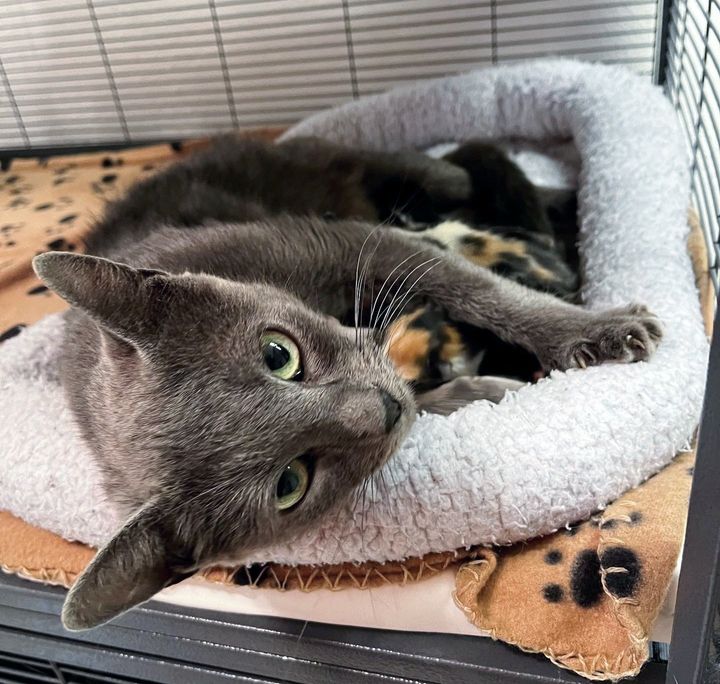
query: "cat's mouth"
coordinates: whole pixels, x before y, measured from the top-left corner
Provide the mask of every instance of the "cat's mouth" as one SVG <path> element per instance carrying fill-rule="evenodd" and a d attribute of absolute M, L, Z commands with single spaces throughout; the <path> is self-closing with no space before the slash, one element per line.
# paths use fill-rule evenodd
<path fill-rule="evenodd" d="M 358 451 L 349 444 L 326 446 L 309 450 L 300 457 L 307 474 L 307 485 L 305 493 L 287 513 L 314 507 L 319 492 L 323 492 L 329 487 L 339 495 L 338 484 L 341 482 L 351 490 L 360 485 L 385 465 L 395 453 L 404 440 L 414 420 L 415 414 L 414 406 L 389 394 L 386 422 L 386 434 L 357 441 Z"/>
<path fill-rule="evenodd" d="M 357 406 L 346 401 L 344 409 L 352 409 L 341 423 L 343 428 L 325 434 L 327 439 L 308 444 L 302 454 L 293 457 L 280 474 L 275 487 L 275 507 L 280 515 L 310 519 L 326 510 L 329 504 L 348 494 L 383 467 L 396 451 L 406 436 L 415 418 L 415 405 L 409 392 L 403 386 L 375 386 L 373 401 L 367 402 L 356 413 L 350 412 Z"/>

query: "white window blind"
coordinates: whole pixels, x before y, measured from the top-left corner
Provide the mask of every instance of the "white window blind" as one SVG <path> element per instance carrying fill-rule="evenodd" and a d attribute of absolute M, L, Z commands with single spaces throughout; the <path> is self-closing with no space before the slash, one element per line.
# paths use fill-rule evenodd
<path fill-rule="evenodd" d="M 0 149 L 104 144 L 179 138 L 212 133 L 236 126 L 283 125 L 338 103 L 415 80 L 464 71 L 482 65 L 550 54 L 570 55 L 628 65 L 646 75 L 652 72 L 657 9 L 655 0 L 488 0 L 472 2 L 460 0 L 269 0 L 251 2 L 234 0 L 2 0 L 0 7 Z"/>

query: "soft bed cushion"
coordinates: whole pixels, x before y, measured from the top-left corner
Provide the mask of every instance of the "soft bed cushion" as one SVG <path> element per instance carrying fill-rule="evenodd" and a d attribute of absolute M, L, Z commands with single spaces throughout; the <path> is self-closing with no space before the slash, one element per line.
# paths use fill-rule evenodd
<path fill-rule="evenodd" d="M 651 362 L 560 373 L 508 396 L 499 406 L 479 401 L 449 417 L 422 416 L 365 499 L 365 511 L 344 509 L 326 523 L 289 543 L 257 552 L 245 562 L 272 561 L 299 564 L 398 559 L 478 544 L 509 543 L 543 534 L 590 515 L 657 471 L 688 444 L 697 423 L 703 392 L 707 347 L 690 260 L 687 254 L 688 165 L 673 110 L 660 91 L 623 69 L 565 61 L 546 61 L 485 70 L 394 91 L 315 116 L 291 130 L 287 136 L 313 134 L 360 146 L 388 149 L 425 148 L 442 141 L 482 138 L 572 139 L 582 160 L 579 194 L 585 302 L 594 309 L 637 301 L 649 305 L 662 319 L 667 335 Z M 63 323 L 60 316 L 48 318 L 3 344 L 0 363 L 1 450 L 0 507 L 64 536 L 97 545 L 107 540 L 119 522 L 103 495 L 89 451 L 78 436 L 57 378 L 57 354 Z"/>

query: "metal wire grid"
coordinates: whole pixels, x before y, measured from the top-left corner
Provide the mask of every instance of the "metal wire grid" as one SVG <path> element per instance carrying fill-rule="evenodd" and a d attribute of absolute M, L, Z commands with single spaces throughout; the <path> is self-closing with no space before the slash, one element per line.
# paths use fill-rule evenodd
<path fill-rule="evenodd" d="M 571 55 L 629 65 L 645 75 L 652 71 L 657 9 L 655 0 L 398 0 L 277 0 L 253 1 L 221 0 L 3 0 L 0 9 L 0 149 L 121 143 L 192 136 L 242 126 L 291 123 L 315 111 L 409 81 L 463 71 L 481 65 L 549 54 Z"/>
<path fill-rule="evenodd" d="M 701 219 L 710 253 L 710 267 L 716 290 L 720 284 L 719 268 L 720 256 L 720 136 L 718 129 L 720 122 L 720 0 L 676 0 L 671 8 L 667 48 L 666 88 L 681 120 L 692 162 L 692 199 Z"/>

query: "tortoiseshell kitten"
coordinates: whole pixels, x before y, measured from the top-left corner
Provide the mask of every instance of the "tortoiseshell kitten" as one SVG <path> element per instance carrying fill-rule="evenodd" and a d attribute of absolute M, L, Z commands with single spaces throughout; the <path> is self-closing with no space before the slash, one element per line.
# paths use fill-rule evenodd
<path fill-rule="evenodd" d="M 441 215 L 463 207 L 475 191 L 468 171 L 456 164 L 415 153 L 387 154 L 351 150 L 315 140 L 293 140 L 276 146 L 229 137 L 133 186 L 124 198 L 109 206 L 87 242 L 89 255 L 52 252 L 35 257 L 34 268 L 43 281 L 73 306 L 67 315 L 61 375 L 74 417 L 103 474 L 106 493 L 127 520 L 73 585 L 63 608 L 63 623 L 70 629 L 87 629 L 110 619 L 206 565 L 226 561 L 241 562 L 256 550 L 300 534 L 340 505 L 386 462 L 408 433 L 423 395 L 416 397 L 388 359 L 384 321 L 375 330 L 362 328 L 357 296 L 359 279 L 376 294 L 385 283 L 391 299 L 378 309 L 387 321 L 416 295 L 447 313 L 448 319 L 487 331 L 534 354 L 546 369 L 580 367 L 607 361 L 630 362 L 649 358 L 662 334 L 657 321 L 643 306 L 633 305 L 606 311 L 587 310 L 511 281 L 403 230 L 382 225 L 398 207 L 411 205 Z M 456 386 L 465 399 L 497 397 L 497 386 L 483 378 L 459 378 L 434 390 L 447 402 Z M 419 273 L 416 279 L 391 280 L 399 268 Z M 355 325 L 343 326 L 338 320 L 357 310 Z"/>
<path fill-rule="evenodd" d="M 566 301 L 574 301 L 577 293 L 577 259 L 575 222 L 576 204 L 574 195 L 540 194 L 523 173 L 498 147 L 478 141 L 469 141 L 442 159 L 466 170 L 471 181 L 472 193 L 452 207 L 438 207 L 434 214 L 425 204 L 416 211 L 412 201 L 403 210 L 399 223 L 422 239 L 442 249 L 457 253 L 476 264 L 533 289 L 550 293 Z M 449 320 L 444 312 L 430 304 L 399 317 L 392 326 L 389 352 L 401 376 L 412 384 L 416 391 L 426 391 L 460 376 L 475 375 L 508 377 L 527 382 L 536 379 L 542 371 L 538 358 L 526 350 L 502 340 L 489 331 Z"/>

